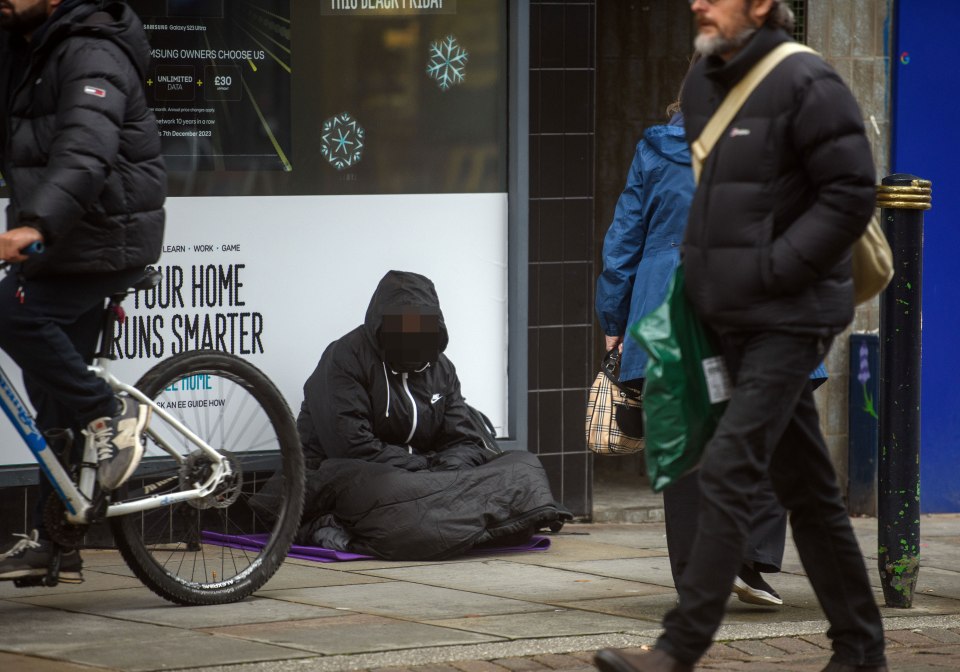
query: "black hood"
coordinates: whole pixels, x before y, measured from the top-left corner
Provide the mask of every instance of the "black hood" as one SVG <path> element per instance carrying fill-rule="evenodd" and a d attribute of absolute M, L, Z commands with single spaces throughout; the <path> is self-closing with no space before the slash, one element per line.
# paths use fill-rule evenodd
<path fill-rule="evenodd" d="M 143 80 L 148 70 L 150 49 L 141 21 L 129 6 L 122 2 L 110 2 L 101 9 L 99 0 L 65 0 L 51 16 L 43 26 L 34 33 L 31 43 L 35 51 L 50 48 L 69 36 L 78 35 L 94 35 L 110 40 L 119 46 L 128 56 Z M 95 13 L 99 15 L 91 20 L 91 17 Z"/>
<path fill-rule="evenodd" d="M 416 273 L 392 270 L 382 278 L 372 297 L 365 316 L 364 327 L 367 336 L 382 358 L 384 354 L 378 337 L 382 324 L 384 315 L 400 312 L 404 308 L 417 307 L 422 314 L 438 315 L 440 332 L 440 352 L 444 351 L 448 343 L 448 334 L 434 284 L 430 279 Z"/>

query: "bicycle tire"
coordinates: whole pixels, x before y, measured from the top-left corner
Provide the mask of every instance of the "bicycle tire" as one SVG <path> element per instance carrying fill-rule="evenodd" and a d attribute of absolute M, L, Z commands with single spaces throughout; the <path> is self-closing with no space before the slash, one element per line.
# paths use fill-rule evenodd
<path fill-rule="evenodd" d="M 182 422 L 209 445 L 228 454 L 240 476 L 205 498 L 109 519 L 117 547 L 127 565 L 148 588 L 165 599 L 181 605 L 209 605 L 240 601 L 254 592 L 269 580 L 284 560 L 298 528 L 304 497 L 304 460 L 295 423 L 286 401 L 271 380 L 253 365 L 239 357 L 218 351 L 201 350 L 178 354 L 158 363 L 141 378 L 136 387 Z M 210 461 L 155 414 L 145 438 L 145 454 L 131 480 L 114 497 L 114 502 L 175 491 L 195 481 Z M 283 479 L 268 517 L 250 503 L 269 480 L 249 476 L 243 465 L 259 460 L 261 466 L 272 459 L 275 450 L 282 462 L 272 477 Z M 177 464 L 158 445 L 155 436 L 161 436 L 190 457 Z M 256 535 L 260 549 L 241 541 L 239 549 L 233 537 Z"/>

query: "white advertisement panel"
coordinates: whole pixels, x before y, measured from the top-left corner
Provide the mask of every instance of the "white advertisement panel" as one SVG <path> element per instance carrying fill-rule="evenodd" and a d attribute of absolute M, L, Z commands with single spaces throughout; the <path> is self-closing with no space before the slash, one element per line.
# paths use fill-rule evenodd
<path fill-rule="evenodd" d="M 167 225 L 160 287 L 126 306 L 128 319 L 116 338 L 120 358 L 115 371 L 130 383 L 162 358 L 187 349 L 210 347 L 238 354 L 263 369 L 281 389 L 295 414 L 301 404 L 302 386 L 328 343 L 361 323 L 376 284 L 388 269 L 418 272 L 434 280 L 450 334 L 447 353 L 457 367 L 466 399 L 489 416 L 503 436 L 507 426 L 507 3 L 478 0 L 431 2 L 362 3 L 307 0 L 128 0 L 143 22 L 153 57 L 143 83 L 148 103 L 155 114 L 168 174 Z M 0 422 L 0 466 L 32 462 L 16 436 Z M 20 375 L 7 359 L 0 361 L 19 387 Z M 0 198 L 10 194 L 0 180 Z"/>
<path fill-rule="evenodd" d="M 435 282 L 451 340 L 446 353 L 457 367 L 466 399 L 489 415 L 501 434 L 507 423 L 507 194 L 445 194 L 429 195 L 241 197 L 170 198 L 167 204 L 168 225 L 164 253 L 158 265 L 164 277 L 156 291 L 126 300 L 126 327 L 115 335 L 119 358 L 113 369 L 124 381 L 133 382 L 161 359 L 190 348 L 212 347 L 241 355 L 262 369 L 279 387 L 296 415 L 302 400 L 302 387 L 328 343 L 362 323 L 369 300 L 381 277 L 390 269 L 419 272 Z M 0 466 L 32 463 L 30 453 L 7 422 L 0 424 Z M 5 355 L 1 365 L 21 391 L 20 373 Z"/>

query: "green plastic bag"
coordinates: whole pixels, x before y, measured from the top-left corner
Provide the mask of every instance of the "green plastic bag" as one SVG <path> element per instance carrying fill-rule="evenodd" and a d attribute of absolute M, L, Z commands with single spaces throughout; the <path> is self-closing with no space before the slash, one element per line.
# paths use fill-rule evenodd
<path fill-rule="evenodd" d="M 646 435 L 645 456 L 648 474 L 653 490 L 659 492 L 698 465 L 706 443 L 710 439 L 725 408 L 730 391 L 730 382 L 714 336 L 698 318 L 686 296 L 683 265 L 677 268 L 664 303 L 630 328 L 631 335 L 638 340 L 649 355 L 643 394 Z"/>

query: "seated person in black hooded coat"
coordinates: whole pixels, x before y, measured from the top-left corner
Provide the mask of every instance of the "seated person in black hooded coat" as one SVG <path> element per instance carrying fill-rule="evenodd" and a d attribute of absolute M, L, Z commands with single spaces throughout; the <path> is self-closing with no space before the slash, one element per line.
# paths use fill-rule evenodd
<path fill-rule="evenodd" d="M 513 543 L 530 537 L 539 527 L 552 526 L 556 529 L 571 515 L 553 500 L 546 475 L 536 456 L 524 451 L 502 452 L 476 412 L 464 402 L 454 364 L 443 354 L 449 338 L 434 284 L 423 275 L 392 270 L 382 278 L 367 308 L 364 323 L 329 345 L 304 386 L 304 399 L 297 423 L 308 464 L 307 483 L 308 497 L 299 539 L 304 543 L 371 554 L 390 559 L 425 559 L 447 557 L 481 544 Z"/>
<path fill-rule="evenodd" d="M 306 458 L 353 458 L 400 467 L 412 471 L 480 466 L 494 456 L 472 419 L 460 391 L 460 385 L 454 365 L 443 353 L 448 343 L 448 335 L 434 285 L 427 277 L 408 272 L 390 271 L 380 282 L 366 312 L 365 322 L 328 346 L 317 367 L 304 386 L 304 399 L 297 423 Z"/>

